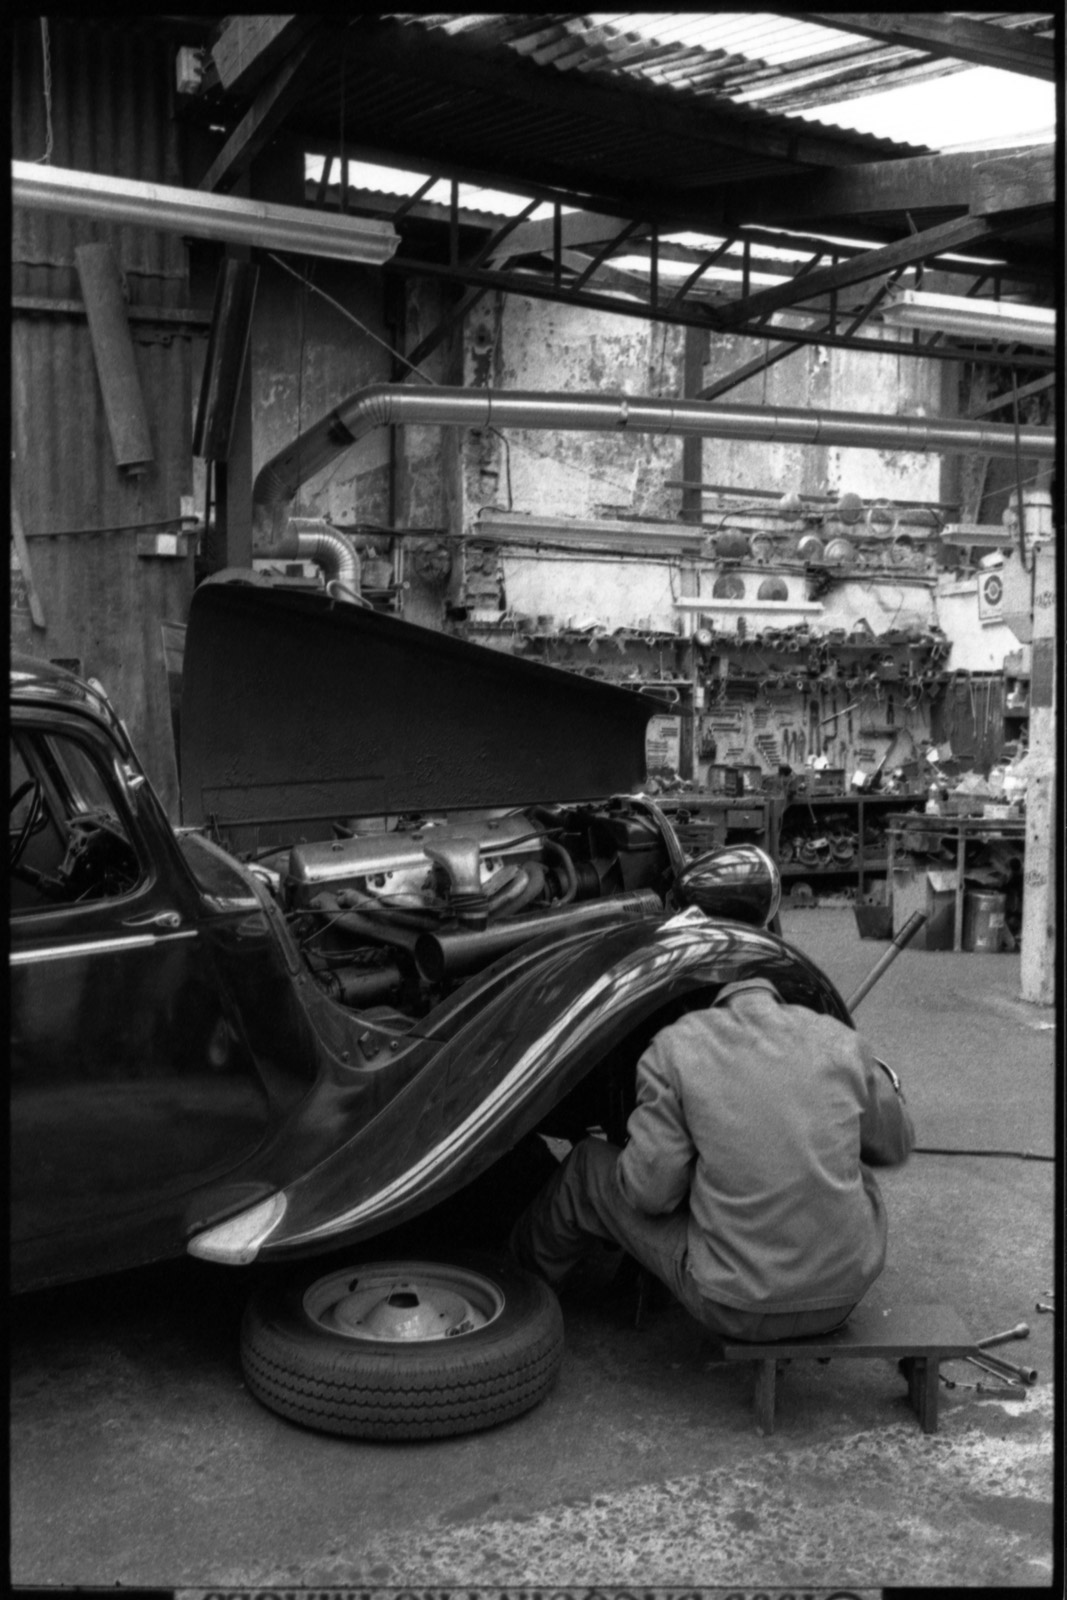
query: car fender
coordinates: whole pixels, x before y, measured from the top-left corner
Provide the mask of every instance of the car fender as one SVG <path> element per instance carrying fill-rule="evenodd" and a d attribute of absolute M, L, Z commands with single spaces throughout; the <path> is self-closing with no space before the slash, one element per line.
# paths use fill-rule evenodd
<path fill-rule="evenodd" d="M 849 1011 L 832 985 L 804 956 L 769 931 L 709 919 L 689 910 L 666 921 L 630 923 L 522 953 L 511 982 L 499 963 L 482 1004 L 467 1002 L 466 1015 L 371 1121 L 348 1131 L 330 1154 L 243 1219 L 239 1216 L 190 1240 L 191 1253 L 236 1264 L 256 1258 L 308 1254 L 364 1239 L 418 1215 L 472 1181 L 517 1143 L 616 1045 L 666 1003 L 703 990 L 711 997 L 725 984 L 756 976 L 770 979 L 788 1003 L 802 1004 L 850 1024 Z M 422 1027 L 421 1050 L 433 1036 L 433 1013 Z"/>

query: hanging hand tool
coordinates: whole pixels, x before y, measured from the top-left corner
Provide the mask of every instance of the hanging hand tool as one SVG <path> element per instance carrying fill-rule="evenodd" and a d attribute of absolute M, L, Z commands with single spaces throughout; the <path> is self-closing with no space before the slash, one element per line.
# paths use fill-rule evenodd
<path fill-rule="evenodd" d="M 821 719 L 820 726 L 824 726 L 831 721 L 835 722 L 834 736 L 837 732 L 836 724 L 839 718 L 849 712 L 849 724 L 851 728 L 851 712 L 858 707 L 860 701 L 854 701 L 838 712 L 836 703 L 837 697 L 835 690 L 832 696 L 833 709 L 830 715 Z"/>

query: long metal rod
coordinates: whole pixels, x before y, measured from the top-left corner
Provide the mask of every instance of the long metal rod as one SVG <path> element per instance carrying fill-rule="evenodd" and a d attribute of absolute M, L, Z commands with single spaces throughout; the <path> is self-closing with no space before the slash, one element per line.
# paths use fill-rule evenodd
<path fill-rule="evenodd" d="M 887 950 L 850 998 L 847 1004 L 851 1013 L 907 945 L 913 939 L 927 919 L 924 912 L 915 912 L 896 936 Z"/>

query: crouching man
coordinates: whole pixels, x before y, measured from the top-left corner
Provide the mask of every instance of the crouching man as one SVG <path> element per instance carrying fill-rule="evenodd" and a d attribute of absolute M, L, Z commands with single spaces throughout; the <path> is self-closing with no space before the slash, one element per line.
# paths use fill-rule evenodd
<path fill-rule="evenodd" d="M 509 1243 L 514 1257 L 558 1288 L 578 1263 L 619 1246 L 661 1280 L 704 1327 L 739 1340 L 770 1341 L 826 1332 L 842 1324 L 884 1268 L 887 1239 L 887 1214 L 871 1167 L 902 1165 L 911 1151 L 915 1134 L 898 1085 L 856 1032 L 834 1019 L 783 1001 L 769 980 L 753 979 L 724 986 L 711 1007 L 688 1014 L 659 1032 L 637 1064 L 637 1102 L 623 1151 L 596 1137 L 579 1142 L 516 1224 Z"/>

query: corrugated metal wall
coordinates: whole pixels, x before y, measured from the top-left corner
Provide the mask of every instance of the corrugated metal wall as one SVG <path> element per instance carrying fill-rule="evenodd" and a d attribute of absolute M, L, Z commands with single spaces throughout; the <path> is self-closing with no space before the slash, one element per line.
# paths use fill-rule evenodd
<path fill-rule="evenodd" d="M 32 577 L 47 623 L 40 629 L 12 599 L 12 634 L 15 645 L 47 659 L 74 659 L 104 683 L 128 725 L 152 779 L 173 817 L 177 817 L 177 781 L 161 625 L 185 620 L 193 582 L 192 559 L 138 556 L 137 529 L 178 523 L 181 496 L 192 491 L 190 328 L 130 319 L 155 461 L 137 477 L 119 471 L 114 458 L 86 318 L 54 302 L 81 302 L 74 248 L 87 242 L 108 241 L 124 276 L 131 308 L 179 308 L 189 305 L 186 249 L 179 236 L 145 228 L 116 227 L 40 211 L 15 211 L 12 218 L 14 319 L 12 336 L 13 484 L 27 538 Z M 48 23 L 47 73 L 40 19 L 21 20 L 12 31 L 13 156 L 34 161 L 47 151 L 46 81 L 51 82 L 52 165 L 166 183 L 180 182 L 178 130 L 171 113 L 172 49 L 123 22 L 55 19 Z M 25 299 L 53 302 L 54 309 L 27 310 Z"/>

